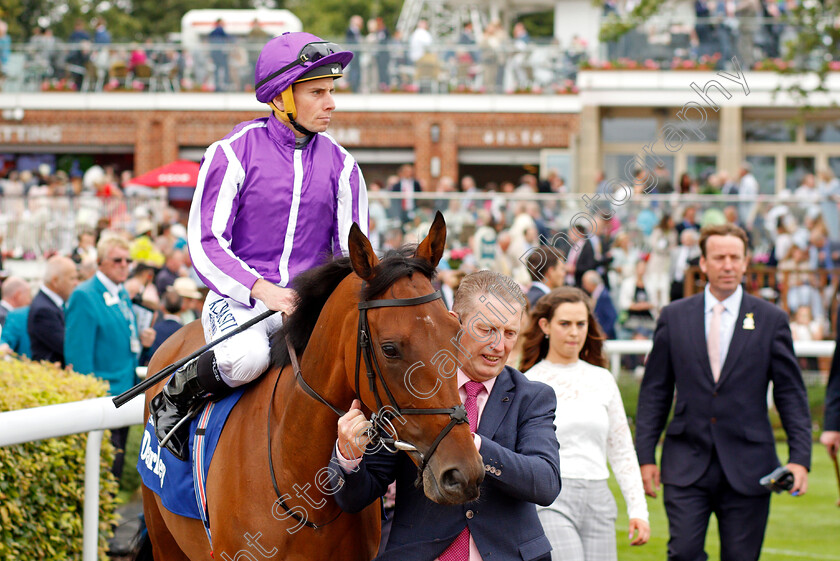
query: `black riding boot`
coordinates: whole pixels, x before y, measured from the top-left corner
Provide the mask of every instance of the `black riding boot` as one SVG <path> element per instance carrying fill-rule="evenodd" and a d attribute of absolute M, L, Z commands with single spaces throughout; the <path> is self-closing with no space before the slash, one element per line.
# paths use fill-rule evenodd
<path fill-rule="evenodd" d="M 153 398 L 150 404 L 150 413 L 158 440 L 162 441 L 190 411 L 198 403 L 212 393 L 213 397 L 220 397 L 231 390 L 221 379 L 216 368 L 214 353 L 209 351 L 176 372 L 160 393 Z M 187 460 L 189 453 L 188 445 L 189 439 L 189 422 L 184 422 L 171 436 L 164 446 L 180 460 Z"/>

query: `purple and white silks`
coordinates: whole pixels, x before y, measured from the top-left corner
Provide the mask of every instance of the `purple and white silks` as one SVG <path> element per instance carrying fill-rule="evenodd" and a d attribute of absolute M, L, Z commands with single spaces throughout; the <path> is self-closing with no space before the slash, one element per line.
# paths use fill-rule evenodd
<path fill-rule="evenodd" d="M 211 290 L 249 307 L 254 305 L 249 293 L 257 279 L 262 278 L 284 287 L 299 273 L 324 262 L 325 255 L 347 255 L 349 230 L 353 222 L 358 223 L 364 233 L 368 234 L 368 202 L 364 178 L 354 158 L 327 133 L 317 133 L 303 149 L 295 150 L 295 135 L 282 123 L 272 116 L 241 123 L 228 135 L 208 148 L 202 161 L 189 218 L 188 244 L 192 261 L 197 273 Z"/>

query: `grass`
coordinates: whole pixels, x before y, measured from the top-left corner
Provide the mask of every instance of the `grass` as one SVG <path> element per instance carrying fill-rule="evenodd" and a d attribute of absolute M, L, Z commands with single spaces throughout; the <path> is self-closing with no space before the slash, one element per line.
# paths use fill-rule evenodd
<path fill-rule="evenodd" d="M 838 528 L 840 509 L 837 505 L 838 489 L 833 466 L 823 446 L 815 444 L 807 494 L 795 498 L 786 493 L 773 496 L 761 561 L 818 560 L 840 561 L 840 532 Z M 628 522 L 625 504 L 614 478 L 610 478 L 610 485 L 618 504 L 619 514 L 616 525 L 618 549 L 618 558 L 623 561 L 666 559 L 668 527 L 661 494 L 655 499 L 647 498 L 651 527 L 651 539 L 645 546 L 630 546 L 627 537 Z M 716 523 L 713 515 L 707 535 L 706 550 L 711 559 L 719 559 L 719 543 Z M 784 460 L 787 456 L 787 447 L 783 444 L 778 446 L 778 456 Z"/>
<path fill-rule="evenodd" d="M 124 504 L 133 500 L 139 500 L 140 476 L 136 468 L 144 426 L 142 425 L 130 426 L 126 447 L 125 462 L 122 475 L 120 481 L 120 488 L 118 492 L 117 499 L 117 504 Z"/>
<path fill-rule="evenodd" d="M 813 447 L 812 460 L 808 491 L 803 497 L 793 497 L 786 493 L 773 496 L 761 561 L 817 560 L 840 561 L 840 531 L 838 527 L 840 512 L 837 502 L 840 491 L 834 473 L 834 467 L 823 446 L 816 442 Z M 651 539 L 645 546 L 630 546 L 627 537 L 628 522 L 625 504 L 614 478 L 610 478 L 610 485 L 619 507 L 619 515 L 616 523 L 618 558 L 622 561 L 667 559 L 668 526 L 661 494 L 655 499 L 647 498 L 651 527 Z M 819 379 L 810 378 L 807 387 L 815 437 L 819 435 L 822 426 L 825 386 Z M 628 375 L 618 379 L 632 431 L 638 397 L 639 382 Z M 706 549 L 710 559 L 719 559 L 719 543 L 716 520 L 713 515 L 707 532 Z M 774 410 L 769 417 L 779 437 L 785 438 L 777 415 Z M 779 459 L 786 462 L 788 454 L 787 445 L 781 442 L 777 446 Z"/>
<path fill-rule="evenodd" d="M 817 443 L 813 449 L 813 462 L 807 494 L 801 497 L 792 497 L 787 494 L 773 496 L 769 521 L 761 561 L 819 560 L 840 561 L 840 510 L 837 506 L 838 489 L 831 462 L 823 447 Z M 631 547 L 627 538 L 628 523 L 625 504 L 614 478 L 610 478 L 610 485 L 618 505 L 618 517 L 616 525 L 618 557 L 621 561 L 642 561 L 666 559 L 668 528 L 661 493 L 657 499 L 647 498 L 652 533 L 649 543 L 640 547 Z M 130 429 L 127 446 L 126 463 L 121 481 L 118 503 L 124 503 L 137 498 L 140 481 L 135 467 L 143 430 L 143 426 L 135 426 Z M 619 384 L 632 431 L 638 397 L 639 382 L 629 375 L 622 375 Z M 822 383 L 815 381 L 807 386 L 816 436 L 821 425 L 825 389 Z M 712 517 L 707 535 L 706 550 L 711 559 L 719 559 L 719 544 L 715 519 Z M 778 457 L 784 462 L 788 455 L 786 445 L 779 444 Z M 778 416 L 773 413 L 771 417 L 774 427 L 779 427 Z"/>

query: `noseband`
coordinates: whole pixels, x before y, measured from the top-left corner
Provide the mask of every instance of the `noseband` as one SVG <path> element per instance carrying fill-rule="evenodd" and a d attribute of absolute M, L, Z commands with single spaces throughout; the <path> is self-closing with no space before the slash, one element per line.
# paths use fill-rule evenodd
<path fill-rule="evenodd" d="M 422 479 L 422 475 L 438 445 L 455 425 L 469 422 L 463 403 L 451 408 L 400 408 L 386 382 L 374 354 L 366 310 L 378 308 L 416 306 L 443 298 L 440 290 L 426 295 L 410 298 L 373 300 L 360 302 L 358 306 L 360 311 L 357 335 L 357 347 L 355 369 L 355 396 L 360 397 L 360 369 L 362 357 L 364 359 L 370 391 L 374 396 L 377 409 L 371 416 L 370 422 L 372 426 L 368 435 L 374 445 L 380 445 L 394 454 L 399 450 L 418 454 L 421 462 L 418 468 L 417 485 Z M 391 433 L 397 435 L 391 420 L 406 415 L 440 415 L 449 415 L 450 421 L 441 431 L 424 455 L 414 444 L 391 437 Z M 302 389 L 312 397 L 328 407 L 339 416 L 343 416 L 346 412 L 332 405 L 316 392 L 304 379 L 293 348 L 287 335 L 286 340 L 296 378 Z M 389 403 L 384 405 L 379 390 L 380 383 Z"/>
<path fill-rule="evenodd" d="M 401 409 L 397 403 L 385 380 L 374 354 L 367 317 L 367 310 L 377 308 L 415 306 L 443 298 L 440 291 L 435 292 L 421 297 L 398 299 L 386 299 L 360 302 L 358 306 L 360 310 L 355 371 L 356 396 L 360 396 L 360 358 L 364 357 L 365 364 L 370 390 L 375 399 L 377 411 L 371 415 L 372 437 L 374 444 L 381 442 L 382 446 L 393 453 L 399 450 L 415 453 L 419 455 L 421 462 L 418 468 L 418 477 L 415 484 L 419 486 L 424 471 L 442 439 L 448 434 L 455 425 L 469 422 L 463 403 L 451 408 L 411 408 Z M 424 455 L 415 445 L 389 436 L 390 432 L 396 435 L 391 419 L 408 415 L 449 415 L 450 422 L 443 428 Z M 379 392 L 377 378 L 389 401 L 389 405 L 384 405 Z"/>
<path fill-rule="evenodd" d="M 415 485 L 420 486 L 424 471 L 442 439 L 448 434 L 455 425 L 469 422 L 467 413 L 463 403 L 451 408 L 400 408 L 386 382 L 374 354 L 366 310 L 377 308 L 417 306 L 443 298 L 440 290 L 419 297 L 396 299 L 385 299 L 359 302 L 358 307 L 360 311 L 357 335 L 357 347 L 355 369 L 355 386 L 356 396 L 360 397 L 360 368 L 362 356 L 364 358 L 369 386 L 375 398 L 377 409 L 371 416 L 371 426 L 368 435 L 374 445 L 380 445 L 391 453 L 395 453 L 400 450 L 417 454 L 421 460 Z M 443 428 L 424 455 L 414 444 L 391 437 L 391 433 L 398 436 L 391 420 L 406 415 L 449 415 L 450 422 Z M 294 509 L 289 508 L 283 499 L 276 480 L 271 453 L 271 410 L 273 402 L 273 395 L 280 378 L 279 373 L 269 403 L 268 419 L 269 467 L 273 486 L 278 498 L 277 502 L 296 520 L 308 527 L 316 530 L 331 523 L 337 519 L 341 511 L 327 523 L 317 525 L 299 516 Z M 328 402 L 304 380 L 297 356 L 287 332 L 285 338 L 291 364 L 295 372 L 296 381 L 307 394 L 328 407 L 340 417 L 347 413 Z M 384 405 L 378 388 L 377 377 L 390 403 Z"/>
<path fill-rule="evenodd" d="M 360 369 L 362 357 L 364 361 L 370 390 L 374 396 L 377 409 L 371 416 L 371 427 L 367 433 L 374 445 L 380 445 L 391 453 L 395 453 L 400 450 L 417 454 L 420 459 L 417 479 L 414 485 L 420 485 L 424 471 L 441 441 L 455 425 L 468 423 L 467 412 L 462 403 L 450 408 L 400 408 L 388 386 L 374 354 L 367 316 L 367 310 L 377 308 L 417 306 L 443 298 L 440 290 L 426 295 L 412 298 L 386 299 L 359 302 L 358 307 L 360 311 L 357 335 L 357 347 L 355 367 L 355 396 L 360 397 Z M 398 439 L 392 420 L 407 415 L 449 415 L 450 421 L 440 432 L 424 455 L 414 444 Z M 306 393 L 329 408 L 340 417 L 347 413 L 328 402 L 304 380 L 295 352 L 287 332 L 286 343 L 297 382 Z M 276 484 L 270 453 L 269 460 L 273 482 L 278 495 L 279 491 Z M 379 389 L 380 383 L 389 403 L 384 404 Z"/>

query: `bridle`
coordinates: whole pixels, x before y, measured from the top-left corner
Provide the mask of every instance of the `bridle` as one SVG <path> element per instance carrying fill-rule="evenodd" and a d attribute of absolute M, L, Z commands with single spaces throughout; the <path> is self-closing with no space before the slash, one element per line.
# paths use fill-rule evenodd
<path fill-rule="evenodd" d="M 374 397 L 377 410 L 371 414 L 371 427 L 367 434 L 374 446 L 381 446 L 392 453 L 403 451 L 415 453 L 419 456 L 418 474 L 415 487 L 421 484 L 424 471 L 441 441 L 458 424 L 468 423 L 467 411 L 462 403 L 450 408 L 400 408 L 387 384 L 374 354 L 367 315 L 368 309 L 417 306 L 443 298 L 440 290 L 419 297 L 363 301 L 358 304 L 359 316 L 357 335 L 355 370 L 355 396 L 360 397 L 360 366 L 363 357 L 370 390 Z M 450 420 L 423 455 L 414 444 L 398 439 L 391 420 L 408 415 L 449 415 Z M 294 349 L 287 331 L 285 339 L 296 381 L 307 394 L 328 407 L 340 417 L 347 413 L 328 402 L 305 381 Z M 283 500 L 276 481 L 271 454 L 271 406 L 274 397 L 272 392 L 268 413 L 269 465 L 272 481 L 279 503 L 290 515 L 310 528 L 317 529 L 334 521 L 338 515 L 325 524 L 317 525 L 299 517 L 294 510 L 289 508 Z M 379 390 L 380 383 L 389 403 L 384 405 Z M 274 385 L 275 390 L 280 377 L 279 373 Z"/>

